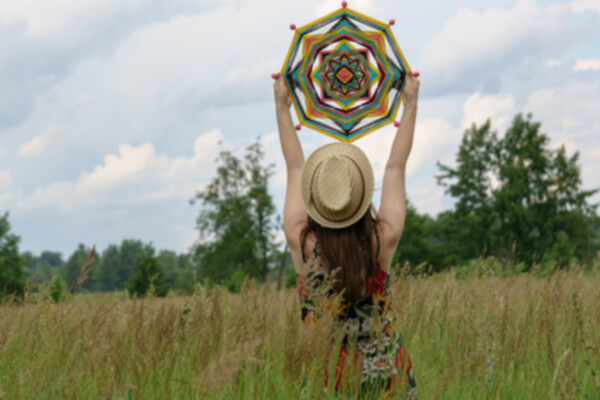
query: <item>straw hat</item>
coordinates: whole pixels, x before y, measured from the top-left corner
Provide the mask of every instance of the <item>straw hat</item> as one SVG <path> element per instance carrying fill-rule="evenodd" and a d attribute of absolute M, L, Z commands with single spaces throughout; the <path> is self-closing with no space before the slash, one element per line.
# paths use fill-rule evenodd
<path fill-rule="evenodd" d="M 325 145 L 315 150 L 308 158 L 303 166 L 301 178 L 301 190 L 304 206 L 308 214 L 320 225 L 329 228 L 340 229 L 351 225 L 358 221 L 366 213 L 370 206 L 374 190 L 374 178 L 371 165 L 366 155 L 356 146 L 346 143 L 337 142 Z"/>

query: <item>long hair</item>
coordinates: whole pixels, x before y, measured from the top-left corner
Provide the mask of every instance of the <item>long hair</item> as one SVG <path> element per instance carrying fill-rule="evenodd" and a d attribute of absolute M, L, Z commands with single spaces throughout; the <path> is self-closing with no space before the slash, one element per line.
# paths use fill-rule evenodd
<path fill-rule="evenodd" d="M 316 237 L 321 255 L 330 275 L 339 268 L 331 282 L 331 286 L 336 293 L 341 293 L 344 289 L 343 298 L 347 304 L 356 304 L 365 297 L 363 290 L 366 275 L 374 276 L 377 252 L 372 243 L 373 234 L 377 235 L 375 211 L 372 205 L 362 218 L 354 224 L 348 227 L 340 229 L 332 229 L 321 226 L 309 216 L 307 226 L 301 231 L 302 255 L 306 255 L 305 247 L 307 235 L 312 232 Z"/>

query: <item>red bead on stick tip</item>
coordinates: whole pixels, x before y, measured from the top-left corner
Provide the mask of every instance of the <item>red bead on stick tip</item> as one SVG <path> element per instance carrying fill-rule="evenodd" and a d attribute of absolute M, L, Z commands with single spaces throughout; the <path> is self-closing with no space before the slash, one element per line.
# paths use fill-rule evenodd
<path fill-rule="evenodd" d="M 291 25 L 290 23 L 290 28 L 291 30 L 295 30 L 296 29 L 296 25 L 292 23 Z"/>
<path fill-rule="evenodd" d="M 346 8 L 348 5 L 347 1 L 342 1 L 341 5 L 342 5 L 343 8 Z"/>
<path fill-rule="evenodd" d="M 279 78 L 280 74 L 278 73 L 274 73 L 270 76 L 275 80 L 277 80 Z"/>
<path fill-rule="evenodd" d="M 393 123 L 395 127 L 397 127 L 401 124 L 397 121 L 394 121 Z"/>
<path fill-rule="evenodd" d="M 418 78 L 420 75 L 421 74 L 417 71 L 415 71 L 411 74 L 416 78 Z"/>
<path fill-rule="evenodd" d="M 295 128 L 298 132 L 301 128 L 301 125 L 299 124 L 298 123 L 295 127 Z"/>
<path fill-rule="evenodd" d="M 390 19 L 388 23 L 389 23 L 390 27 L 391 26 L 395 24 L 395 19 Z"/>

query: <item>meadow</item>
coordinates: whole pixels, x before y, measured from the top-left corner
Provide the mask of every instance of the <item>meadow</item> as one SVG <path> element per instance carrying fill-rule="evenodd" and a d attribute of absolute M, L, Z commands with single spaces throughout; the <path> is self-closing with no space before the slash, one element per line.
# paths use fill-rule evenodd
<path fill-rule="evenodd" d="M 301 324 L 298 297 L 294 289 L 278 291 L 273 287 L 246 284 L 237 295 L 218 288 L 209 290 L 199 287 L 195 296 L 139 299 L 128 299 L 122 292 L 103 295 L 76 295 L 56 305 L 32 294 L 23 304 L 4 304 L 0 306 L 0 399 L 298 399 L 303 389 L 305 398 L 358 398 L 355 381 L 357 370 L 347 369 L 345 390 L 336 397 L 332 391 L 323 392 L 324 365 L 335 366 L 336 358 L 329 355 L 327 348 L 332 321 L 324 317 L 314 329 Z M 504 277 L 482 268 L 479 274 L 459 277 L 452 271 L 431 276 L 395 276 L 392 285 L 394 314 L 413 362 L 420 399 L 600 399 L 600 273 L 580 270 L 560 271 L 541 278 L 529 273 Z M 396 387 L 391 398 L 402 398 L 402 387 Z"/>

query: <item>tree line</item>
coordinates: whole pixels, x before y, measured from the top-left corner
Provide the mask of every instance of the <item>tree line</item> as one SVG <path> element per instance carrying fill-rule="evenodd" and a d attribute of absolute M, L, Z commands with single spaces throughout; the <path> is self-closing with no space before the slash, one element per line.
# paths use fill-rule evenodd
<path fill-rule="evenodd" d="M 466 271 L 483 259 L 492 260 L 499 269 L 523 272 L 537 267 L 551 270 L 575 264 L 589 265 L 597 261 L 600 248 L 600 220 L 590 199 L 598 190 L 583 190 L 577 153 L 569 155 L 564 147 L 552 148 L 549 138 L 541 130 L 541 124 L 518 113 L 502 137 L 492 130 L 490 120 L 479 126 L 473 125 L 464 132 L 453 165 L 438 164 L 437 181 L 455 201 L 454 207 L 434 217 L 419 213 L 414 204 L 408 202 L 405 230 L 394 257 L 395 268 L 408 267 L 414 271 L 437 272 L 451 267 Z M 259 141 L 248 146 L 241 157 L 230 151 L 223 151 L 217 156 L 217 174 L 190 202 L 200 208 L 196 223 L 199 235 L 196 245 L 187 253 L 181 255 L 165 249 L 157 253 L 151 244 L 132 239 L 108 247 L 94 256 L 89 278 L 78 289 L 92 291 L 128 290 L 130 294 L 143 295 L 149 286 L 160 296 L 170 289 L 190 294 L 198 281 L 208 285 L 224 285 L 233 291 L 238 290 L 247 277 L 260 282 L 275 281 L 281 286 L 284 280 L 291 285 L 295 277 L 288 254 L 274 238 L 282 225 L 267 187 L 275 166 L 263 164 L 264 153 Z M 45 250 L 38 257 L 28 252 L 18 253 L 19 237 L 11 233 L 7 213 L 0 220 L 0 286 L 4 293 L 20 292 L 31 276 L 46 283 L 59 276 L 67 288 L 75 288 L 82 272 L 81 267 L 92 250 L 82 244 L 64 261 L 60 253 Z"/>
<path fill-rule="evenodd" d="M 139 279 L 149 282 L 155 274 L 158 279 L 155 283 L 161 287 L 174 289 L 186 293 L 193 292 L 196 275 L 193 269 L 189 254 L 178 254 L 169 250 L 162 250 L 157 252 L 152 244 L 133 239 L 125 239 L 119 244 L 111 244 L 99 254 L 83 244 L 79 244 L 75 251 L 64 261 L 61 253 L 49 251 L 44 251 L 38 257 L 29 252 L 22 253 L 24 268 L 30 278 L 34 278 L 38 283 L 49 283 L 55 276 L 60 275 L 68 289 L 72 291 L 75 289 L 96 292 L 104 292 L 129 289 L 134 283 L 139 274 L 146 274 L 149 278 Z M 78 286 L 78 282 L 82 274 L 82 267 L 90 254 L 93 260 L 88 271 L 89 276 Z M 135 289 L 131 291 L 143 295 L 143 290 Z"/>

